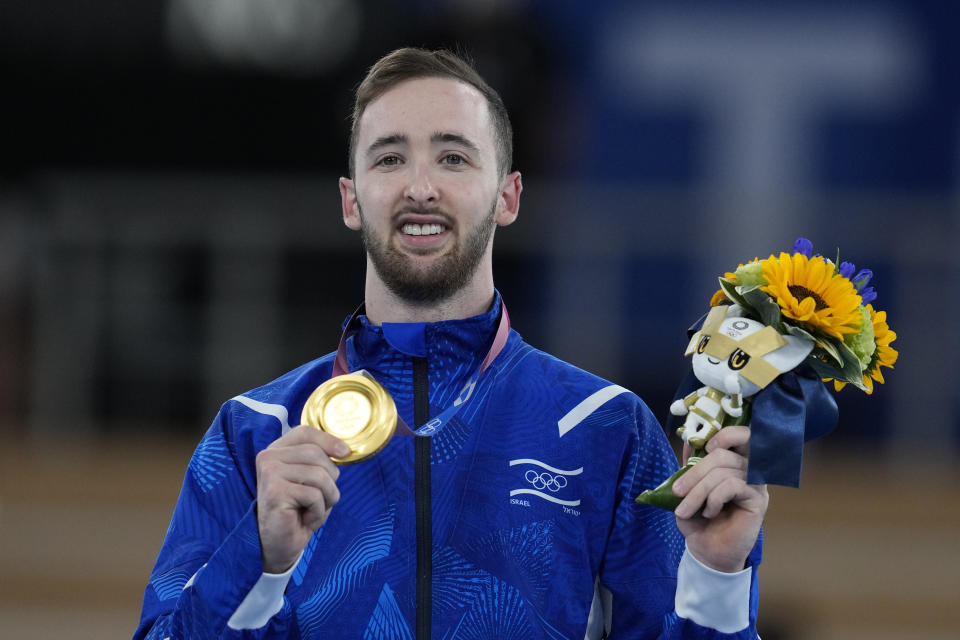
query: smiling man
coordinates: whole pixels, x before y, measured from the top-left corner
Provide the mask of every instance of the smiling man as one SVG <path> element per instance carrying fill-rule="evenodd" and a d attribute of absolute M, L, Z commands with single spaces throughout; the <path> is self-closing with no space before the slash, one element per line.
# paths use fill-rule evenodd
<path fill-rule="evenodd" d="M 675 515 L 633 502 L 639 492 L 657 485 L 678 466 L 662 430 L 641 400 L 626 390 L 536 350 L 514 332 L 493 281 L 491 256 L 495 229 L 516 220 L 522 188 L 520 173 L 512 172 L 512 132 L 502 100 L 469 65 L 449 52 L 401 49 L 376 62 L 357 91 L 349 157 L 351 178 L 340 178 L 343 221 L 361 234 L 367 257 L 364 312 L 340 349 L 225 403 L 191 460 L 171 524 L 145 594 L 138 638 L 685 638 L 756 638 L 758 535 L 767 504 L 767 489 L 745 483 L 748 429 L 729 426 L 709 442 L 710 453 L 674 487 L 684 498 Z M 337 372 L 335 361 L 372 375 L 390 392 L 400 416 L 417 434 L 396 434 L 378 455 L 347 467 L 332 462 L 351 453 L 343 442 L 314 428 L 291 425 L 316 387 Z"/>
<path fill-rule="evenodd" d="M 509 225 L 517 216 L 521 186 L 520 173 L 506 174 L 492 127 L 487 100 L 473 86 L 447 78 L 429 77 L 403 82 L 368 104 L 355 127 L 352 163 L 354 179 L 340 179 L 345 225 L 361 232 L 368 258 L 366 300 L 368 314 L 375 318 L 381 308 L 395 320 L 435 320 L 473 316 L 485 311 L 493 299 L 492 244 L 495 225 Z"/>
<path fill-rule="evenodd" d="M 519 172 L 507 174 L 504 144 L 498 144 L 492 125 L 487 99 L 473 86 L 445 77 L 428 77 L 402 82 L 366 105 L 359 115 L 352 138 L 351 165 L 354 179 L 340 179 L 344 219 L 347 226 L 361 232 L 368 258 L 366 298 L 368 312 L 375 317 L 378 305 L 394 314 L 403 309 L 403 319 L 428 320 L 469 317 L 484 312 L 493 299 L 492 244 L 495 225 L 508 225 L 516 218 L 522 186 Z M 358 103 L 365 98 L 361 86 Z"/>

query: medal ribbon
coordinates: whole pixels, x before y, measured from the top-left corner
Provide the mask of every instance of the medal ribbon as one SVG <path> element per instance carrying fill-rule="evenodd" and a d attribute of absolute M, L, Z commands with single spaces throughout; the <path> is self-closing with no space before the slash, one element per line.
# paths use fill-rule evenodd
<path fill-rule="evenodd" d="M 398 415 L 397 433 L 404 435 L 430 436 L 436 433 L 455 415 L 471 396 L 480 377 L 503 349 L 509 336 L 511 325 L 505 304 L 501 300 L 501 312 L 495 336 L 490 348 L 477 371 L 469 380 L 451 406 L 416 430 L 411 430 Z M 346 351 L 347 339 L 361 327 L 360 317 L 365 311 L 365 305 L 361 304 L 349 319 L 341 336 L 333 367 L 332 378 L 349 372 Z"/>

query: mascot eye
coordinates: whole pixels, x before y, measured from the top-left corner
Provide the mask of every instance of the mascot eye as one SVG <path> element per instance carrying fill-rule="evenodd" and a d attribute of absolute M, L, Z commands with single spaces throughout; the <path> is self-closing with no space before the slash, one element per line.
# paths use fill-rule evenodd
<path fill-rule="evenodd" d="M 706 347 L 710 339 L 710 336 L 705 335 L 700 338 L 697 346 L 696 353 L 700 354 L 704 353 Z"/>
<path fill-rule="evenodd" d="M 730 369 L 735 370 L 741 370 L 749 361 L 751 357 L 740 349 L 736 349 L 729 357 L 728 362 Z"/>

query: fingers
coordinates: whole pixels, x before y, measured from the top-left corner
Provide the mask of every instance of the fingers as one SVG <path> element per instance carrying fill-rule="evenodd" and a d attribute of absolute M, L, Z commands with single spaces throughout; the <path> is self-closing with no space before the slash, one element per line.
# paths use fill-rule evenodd
<path fill-rule="evenodd" d="M 290 518 L 288 524 L 295 529 L 301 527 L 312 532 L 321 526 L 328 516 L 332 508 L 339 499 L 339 491 L 333 483 L 325 487 L 319 487 L 312 484 L 301 484 L 289 482 L 271 482 L 263 487 L 261 491 L 263 519 L 264 523 L 281 527 L 286 519 Z M 271 522 L 272 514 L 280 514 L 281 522 Z"/>
<path fill-rule="evenodd" d="M 311 531 L 315 531 L 325 522 L 333 507 L 339 499 L 339 491 L 335 485 L 323 490 L 311 485 L 301 485 L 288 488 L 289 492 L 302 507 L 300 516 L 304 527 Z"/>
<path fill-rule="evenodd" d="M 350 449 L 340 440 L 313 428 L 301 427 L 292 430 L 258 453 L 256 457 L 257 487 L 257 514 L 264 568 L 270 573 L 282 572 L 293 562 L 311 536 L 326 520 L 340 496 L 336 482 L 340 475 L 340 469 L 329 457 L 347 455 Z"/>
<path fill-rule="evenodd" d="M 286 434 L 269 445 L 266 450 L 261 452 L 262 456 L 289 464 L 315 464 L 323 466 L 336 479 L 339 475 L 339 470 L 330 457 L 343 457 L 349 454 L 350 450 L 348 446 L 340 440 L 320 430 L 307 426 L 302 426 L 291 430 Z"/>
<path fill-rule="evenodd" d="M 333 506 L 339 498 L 339 491 L 329 475 L 323 474 L 327 480 L 312 480 L 305 484 L 289 481 L 286 468 L 279 469 L 267 464 L 266 468 L 258 473 L 257 518 L 264 571 L 268 573 L 283 573 L 293 564 L 315 531 L 321 527 L 330 514 Z"/>
<path fill-rule="evenodd" d="M 706 445 L 707 455 L 676 481 L 673 488 L 675 495 L 685 498 L 674 512 L 680 518 L 689 518 L 698 513 L 706 518 L 716 517 L 728 503 L 734 502 L 751 509 L 759 498 L 757 490 L 746 483 L 747 459 L 750 432 L 748 427 L 732 426 L 721 429 Z M 688 446 L 684 447 L 684 458 L 689 455 Z"/>
<path fill-rule="evenodd" d="M 766 485 L 750 485 L 746 481 L 748 461 L 750 429 L 742 426 L 731 426 L 720 429 L 706 445 L 706 455 L 674 482 L 674 493 L 683 498 L 675 510 L 678 526 L 685 538 L 688 550 L 703 563 L 719 571 L 732 572 L 741 570 L 757 538 L 769 503 Z"/>
<path fill-rule="evenodd" d="M 265 499 L 267 505 L 280 504 L 288 506 L 310 507 L 313 500 L 307 498 L 303 503 L 298 499 L 299 494 L 287 485 L 303 485 L 319 490 L 326 505 L 331 506 L 339 499 L 339 491 L 335 483 L 340 474 L 340 469 L 330 460 L 330 455 L 340 455 L 349 450 L 343 442 L 327 434 L 308 427 L 301 427 L 290 431 L 258 454 L 256 460 L 258 491 L 259 497 Z M 275 493 L 280 499 L 276 501 L 270 499 Z"/>
<path fill-rule="evenodd" d="M 336 485 L 340 470 L 335 465 L 305 464 L 298 464 L 265 457 L 261 461 L 258 457 L 259 481 L 258 493 L 264 493 L 264 490 L 293 492 L 297 486 L 311 487 L 322 492 L 329 505 L 339 500 L 339 490 Z M 296 504 L 300 501 L 291 499 L 287 502 Z M 295 485 L 290 488 L 286 485 Z"/>
<path fill-rule="evenodd" d="M 740 455 L 746 457 L 749 452 L 750 427 L 734 425 L 722 428 L 707 442 L 706 447 L 707 452 L 710 453 L 719 449 L 729 449 L 734 451 Z"/>
<path fill-rule="evenodd" d="M 307 425 L 301 425 L 300 427 L 294 428 L 270 444 L 268 448 L 276 448 L 301 444 L 314 444 L 324 451 L 326 455 L 336 457 L 343 457 L 349 454 L 350 449 L 344 442 L 325 432 Z"/>
<path fill-rule="evenodd" d="M 698 514 L 703 517 L 709 519 L 716 517 L 728 503 L 750 501 L 754 497 L 745 481 L 731 472 L 715 472 L 707 476 L 692 488 L 674 512 L 680 518 L 689 518 Z"/>
<path fill-rule="evenodd" d="M 716 432 L 706 443 L 704 447 L 708 454 L 718 449 L 729 449 L 746 458 L 749 452 L 749 445 L 750 431 L 749 427 L 737 425 L 725 427 Z M 686 441 L 684 441 L 681 460 L 686 463 L 693 451 L 693 447 Z"/>
<path fill-rule="evenodd" d="M 335 480 L 339 477 L 340 469 L 330 458 L 328 453 L 321 448 L 311 443 L 278 447 L 269 447 L 258 454 L 257 458 L 259 471 L 265 463 L 272 466 L 291 465 L 298 465 L 322 469 Z"/>
<path fill-rule="evenodd" d="M 685 498 L 674 512 L 679 517 L 690 517 L 704 506 L 703 516 L 710 517 L 717 514 L 724 504 L 740 494 L 742 487 L 747 486 L 745 481 L 747 464 L 746 459 L 731 451 L 722 449 L 710 454 L 695 465 L 674 483 L 674 494 Z M 708 510 L 706 506 L 717 507 Z"/>

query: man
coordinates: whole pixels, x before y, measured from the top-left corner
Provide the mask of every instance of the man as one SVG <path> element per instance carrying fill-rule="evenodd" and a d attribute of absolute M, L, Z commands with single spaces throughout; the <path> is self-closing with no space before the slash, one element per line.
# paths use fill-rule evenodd
<path fill-rule="evenodd" d="M 338 467 L 329 459 L 349 453 L 344 443 L 311 427 L 289 425 L 315 387 L 332 376 L 333 353 L 225 404 L 191 460 L 176 510 L 148 587 L 137 638 L 276 637 L 329 638 L 582 638 L 755 637 L 757 540 L 767 501 L 766 489 L 745 484 L 747 429 L 730 426 L 711 440 L 709 454 L 677 483 L 676 493 L 687 496 L 674 514 L 634 503 L 633 497 L 667 477 L 677 466 L 661 429 L 639 397 L 532 348 L 511 330 L 504 344 L 490 348 L 507 321 L 493 283 L 491 258 L 494 229 L 516 220 L 522 188 L 520 173 L 511 172 L 511 129 L 501 99 L 466 63 L 448 53 L 403 48 L 378 61 L 357 91 L 350 151 L 351 178 L 340 179 L 344 223 L 361 234 L 367 254 L 365 314 L 345 350 L 350 370 L 365 369 L 390 391 L 402 419 L 416 429 L 453 406 L 457 412 L 431 435 L 395 436 L 378 455 L 356 465 Z"/>

